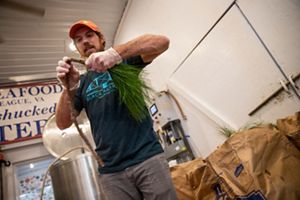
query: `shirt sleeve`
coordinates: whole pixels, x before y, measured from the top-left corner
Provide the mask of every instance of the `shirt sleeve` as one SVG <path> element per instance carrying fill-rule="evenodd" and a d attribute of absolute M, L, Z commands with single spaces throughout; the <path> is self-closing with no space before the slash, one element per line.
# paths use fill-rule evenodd
<path fill-rule="evenodd" d="M 139 56 L 135 56 L 127 59 L 125 60 L 124 61 L 125 64 L 127 64 L 135 66 L 141 68 L 143 68 L 152 62 L 146 63 L 145 63 L 140 55 Z"/>

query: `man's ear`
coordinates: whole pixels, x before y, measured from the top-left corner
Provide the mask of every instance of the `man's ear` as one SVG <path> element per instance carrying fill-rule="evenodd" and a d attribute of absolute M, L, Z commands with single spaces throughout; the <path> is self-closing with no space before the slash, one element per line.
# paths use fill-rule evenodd
<path fill-rule="evenodd" d="M 104 37 L 101 33 L 98 33 L 100 43 L 103 45 L 103 49 L 105 47 L 106 43 L 106 41 Z"/>
<path fill-rule="evenodd" d="M 106 42 L 103 36 L 100 37 L 100 42 L 103 46 L 103 49 L 105 47 L 106 43 Z"/>

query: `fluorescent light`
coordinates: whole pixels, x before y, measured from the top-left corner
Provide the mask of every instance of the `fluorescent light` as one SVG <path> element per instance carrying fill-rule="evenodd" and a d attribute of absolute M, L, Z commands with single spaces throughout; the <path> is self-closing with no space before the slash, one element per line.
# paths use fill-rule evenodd
<path fill-rule="evenodd" d="M 73 41 L 72 40 L 69 44 L 69 46 L 70 50 L 74 52 L 77 51 L 77 50 Z"/>
<path fill-rule="evenodd" d="M 31 162 L 29 166 L 32 170 L 34 168 L 34 164 L 32 163 Z"/>

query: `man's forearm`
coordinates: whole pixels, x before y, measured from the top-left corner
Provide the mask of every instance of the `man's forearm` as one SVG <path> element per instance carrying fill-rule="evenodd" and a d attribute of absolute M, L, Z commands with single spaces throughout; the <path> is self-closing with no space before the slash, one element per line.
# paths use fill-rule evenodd
<path fill-rule="evenodd" d="M 72 105 L 72 100 L 75 94 L 75 91 L 72 91 L 69 93 L 65 90 L 64 89 L 61 95 L 57 106 L 55 116 L 56 114 L 56 123 L 58 127 L 58 128 L 63 129 L 67 128 L 71 126 L 73 122 L 72 115 L 72 110 L 73 112 Z M 77 113 L 74 113 L 74 115 L 77 115 Z M 71 97 L 69 96 L 70 94 L 71 96 Z"/>
<path fill-rule="evenodd" d="M 124 44 L 119 45 L 114 47 L 114 48 L 120 55 L 123 59 L 126 59 L 133 56 L 141 55 L 145 63 L 146 62 L 150 62 L 156 57 L 168 49 L 169 45 L 169 40 L 167 37 L 159 35 L 153 35 L 147 34 L 136 38 Z"/>

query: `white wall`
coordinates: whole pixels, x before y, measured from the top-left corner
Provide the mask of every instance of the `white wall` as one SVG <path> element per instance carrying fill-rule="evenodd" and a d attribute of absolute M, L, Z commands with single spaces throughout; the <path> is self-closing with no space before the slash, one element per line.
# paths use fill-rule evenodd
<path fill-rule="evenodd" d="M 144 33 L 154 33 L 168 36 L 171 42 L 169 50 L 162 55 L 146 68 L 153 87 L 158 91 L 168 88 L 178 97 L 183 108 L 186 112 L 188 119 L 184 124 L 185 129 L 191 137 L 190 142 L 197 156 L 206 156 L 226 139 L 218 134 L 218 126 L 228 126 L 236 129 L 252 121 L 260 121 L 273 122 L 278 118 L 287 116 L 300 109 L 300 102 L 295 95 L 288 95 L 281 93 L 279 97 L 271 102 L 253 116 L 248 116 L 249 112 L 280 87 L 279 80 L 284 78 L 272 59 L 236 5 L 230 6 L 233 1 L 199 0 L 188 0 L 184 2 L 177 0 L 134 0 L 130 1 L 115 39 L 115 44 L 124 42 Z M 264 2 L 256 1 L 252 2 L 242 1 L 237 2 L 246 15 L 277 61 L 286 73 L 299 73 L 300 32 L 300 5 L 299 1 L 291 0 L 282 3 L 278 0 L 269 0 Z M 230 9 L 205 38 L 202 38 L 229 7 Z M 291 24 L 288 28 L 286 24 Z"/>
<path fill-rule="evenodd" d="M 299 57 L 300 59 L 300 33 L 300 0 L 289 0 L 285 1 L 277 0 L 266 0 L 262 1 L 258 0 L 254 0 L 250 1 L 246 0 L 239 0 L 238 3 L 245 14 L 249 19 L 263 40 L 270 49 L 273 54 L 277 60 L 284 70 L 288 75 L 293 74 L 295 75 L 300 72 Z"/>
<path fill-rule="evenodd" d="M 165 88 L 166 81 L 167 81 L 179 64 L 194 47 L 201 38 L 230 4 L 232 0 L 225 0 L 221 2 L 208 0 L 187 0 L 183 2 L 178 0 L 153 0 L 149 1 L 145 0 L 132 0 L 127 7 L 127 11 L 120 26 L 115 40 L 115 44 L 125 42 L 139 35 L 146 33 L 160 34 L 168 36 L 171 41 L 169 50 L 165 52 L 162 59 L 159 59 L 159 62 L 155 62 L 147 69 L 150 74 L 150 78 L 156 80 L 152 82 L 153 86 L 157 89 Z"/>

